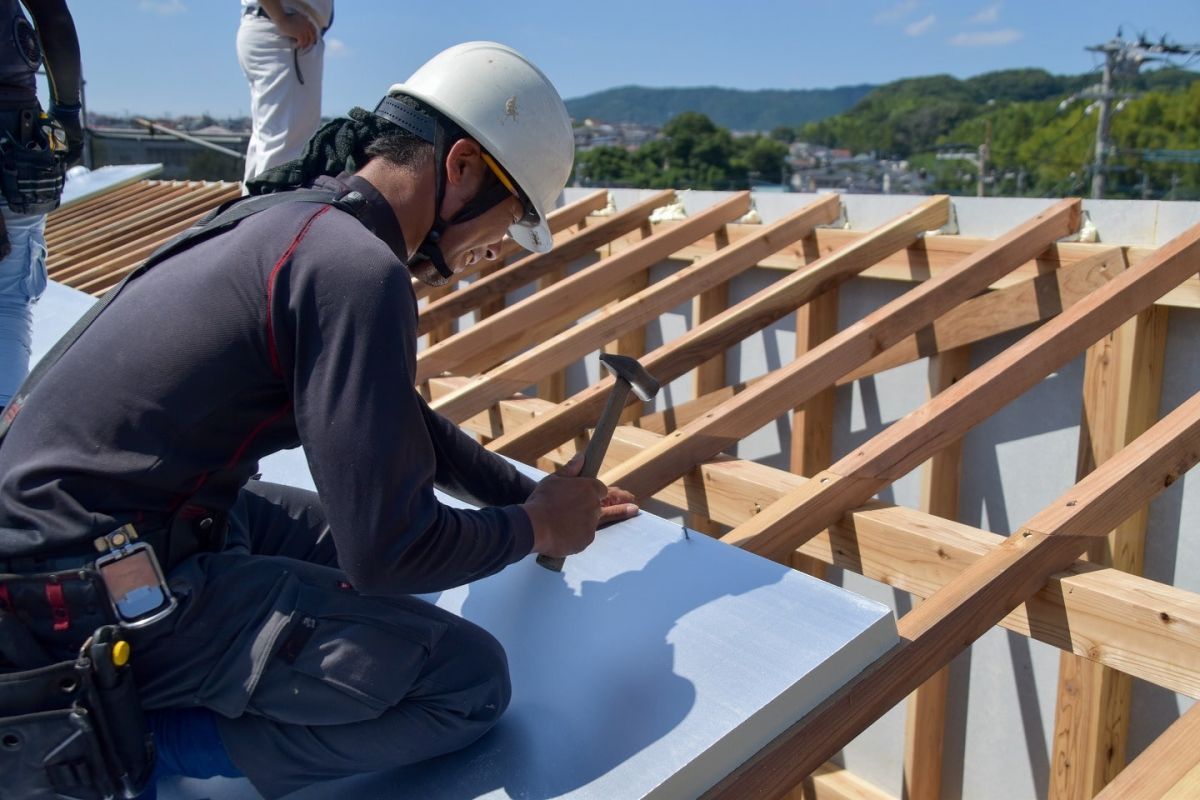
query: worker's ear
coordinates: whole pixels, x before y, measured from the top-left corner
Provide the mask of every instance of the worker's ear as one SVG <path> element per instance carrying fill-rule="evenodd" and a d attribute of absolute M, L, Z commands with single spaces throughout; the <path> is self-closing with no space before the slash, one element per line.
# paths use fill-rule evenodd
<path fill-rule="evenodd" d="M 477 190 L 479 181 L 483 179 L 483 174 L 487 167 L 481 156 L 481 149 L 478 143 L 468 138 L 462 138 L 454 143 L 447 154 L 446 161 L 447 187 L 465 183 L 469 185 L 473 190 Z"/>
<path fill-rule="evenodd" d="M 481 149 L 478 143 L 468 138 L 461 138 L 452 145 L 446 157 L 446 183 L 442 211 L 443 219 L 452 219 L 482 188 L 487 167 L 481 156 Z"/>

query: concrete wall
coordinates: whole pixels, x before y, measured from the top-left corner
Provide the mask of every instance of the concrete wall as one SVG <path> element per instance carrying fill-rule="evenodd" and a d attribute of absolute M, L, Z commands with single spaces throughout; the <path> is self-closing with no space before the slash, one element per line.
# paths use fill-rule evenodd
<path fill-rule="evenodd" d="M 1059 650 L 996 628 L 952 663 L 951 700 L 945 749 L 944 798 L 1002 799 L 1044 796 L 1050 775 Z M 1074 484 L 1083 365 L 1077 357 L 965 437 L 960 521 L 1001 534 L 1009 534 Z M 1147 577 L 1200 593 L 1200 475 L 1194 473 L 1178 482 L 1152 505 L 1147 548 Z M 923 403 L 927 395 L 924 360 L 874 376 L 838 390 L 834 437 L 835 457 L 840 457 Z M 1200 220 L 1200 202 L 1084 201 L 1101 242 L 1159 246 Z M 905 716 L 902 707 L 892 711 L 843 751 L 844 762 L 853 772 L 899 798 Z M 1166 375 L 1160 416 L 1200 389 L 1200 310 L 1171 309 Z M 994 237 L 1011 229 L 1056 200 L 954 198 L 959 231 L 964 235 Z M 727 378 L 730 382 L 752 378 L 791 360 L 794 352 L 793 318 L 788 317 L 730 352 Z M 1192 700 L 1141 682 L 1135 682 L 1130 751 L 1131 759 L 1192 704 Z M 908 284 L 864 279 L 851 282 L 840 292 L 840 323 L 844 327 L 906 291 Z M 849 227 L 866 230 L 920 203 L 921 196 L 845 196 Z M 786 469 L 790 444 L 790 421 L 782 418 L 741 441 L 736 455 Z M 912 606 L 907 595 L 859 576 L 834 574 L 833 579 L 862 594 L 890 603 L 901 615 Z M 649 349 L 680 334 L 691 325 L 689 306 L 664 315 L 646 331 Z M 768 194 L 754 198 L 764 222 L 770 222 L 812 200 L 812 194 Z M 780 273 L 754 269 L 732 281 L 730 301 L 735 302 L 770 284 Z M 882 500 L 909 506 L 918 505 L 919 478 L 913 473 L 879 493 Z M 980 364 L 1020 338 L 1014 334 L 973 347 L 972 363 Z M 594 357 L 569 372 L 569 391 L 576 391 L 598 376 Z M 726 196 L 723 192 L 681 192 L 685 206 L 691 214 Z M 691 398 L 690 378 L 672 382 L 661 396 L 675 405 Z M 613 190 L 618 210 L 651 193 L 638 190 Z M 677 267 L 665 263 L 654 268 L 654 279 Z M 582 196 L 582 190 L 567 190 L 567 201 Z"/>

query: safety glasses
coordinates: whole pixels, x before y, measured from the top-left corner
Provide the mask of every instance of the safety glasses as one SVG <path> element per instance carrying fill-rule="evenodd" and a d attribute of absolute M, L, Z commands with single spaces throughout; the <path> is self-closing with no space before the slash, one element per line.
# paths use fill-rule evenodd
<path fill-rule="evenodd" d="M 508 174 L 488 152 L 481 150 L 480 154 L 485 163 L 505 188 L 522 202 L 525 212 L 522 221 L 535 225 L 539 220 L 539 215 L 529 199 Z"/>

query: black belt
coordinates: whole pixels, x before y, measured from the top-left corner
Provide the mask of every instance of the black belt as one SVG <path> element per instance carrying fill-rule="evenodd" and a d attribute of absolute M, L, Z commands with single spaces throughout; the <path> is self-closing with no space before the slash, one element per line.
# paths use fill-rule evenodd
<path fill-rule="evenodd" d="M 220 550 L 223 546 L 227 528 L 227 517 L 223 514 L 208 513 L 202 516 L 187 518 L 176 516 L 168 529 L 152 528 L 147 531 L 139 531 L 139 541 L 144 541 L 152 546 L 164 572 L 168 572 L 185 559 L 199 552 Z M 0 574 L 24 575 L 72 571 L 90 568 L 99 553 L 93 548 L 61 554 L 0 559 Z"/>

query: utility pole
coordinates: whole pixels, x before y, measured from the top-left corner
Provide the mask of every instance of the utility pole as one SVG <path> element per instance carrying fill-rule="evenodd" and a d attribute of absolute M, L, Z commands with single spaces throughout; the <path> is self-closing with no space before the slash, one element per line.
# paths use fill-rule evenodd
<path fill-rule="evenodd" d="M 985 135 L 983 143 L 978 147 L 978 180 L 977 197 L 985 197 L 985 175 L 990 155 L 990 146 L 992 135 L 992 121 L 989 119 L 985 121 Z"/>
<path fill-rule="evenodd" d="M 1136 76 L 1142 64 L 1152 61 L 1166 61 L 1172 56 L 1182 56 L 1200 54 L 1200 45 L 1184 46 L 1166 43 L 1165 36 L 1158 44 L 1153 44 L 1140 37 L 1135 41 L 1124 41 L 1119 29 L 1116 38 L 1104 44 L 1085 47 L 1088 51 L 1104 54 L 1104 62 L 1100 86 L 1083 91 L 1080 96 L 1096 98 L 1099 108 L 1096 137 L 1093 160 L 1092 198 L 1097 199 L 1104 197 L 1105 185 L 1105 164 L 1111 148 L 1110 131 L 1112 109 L 1111 102 L 1118 97 L 1114 92 L 1114 80 L 1121 75 Z"/>

